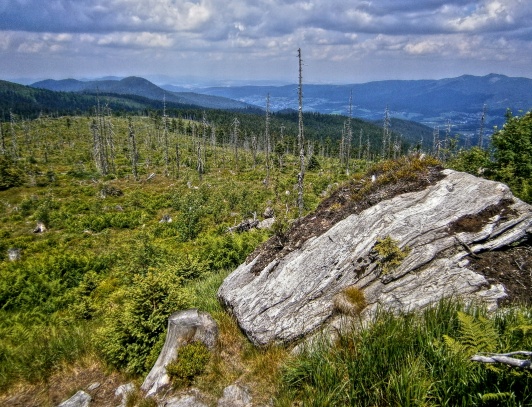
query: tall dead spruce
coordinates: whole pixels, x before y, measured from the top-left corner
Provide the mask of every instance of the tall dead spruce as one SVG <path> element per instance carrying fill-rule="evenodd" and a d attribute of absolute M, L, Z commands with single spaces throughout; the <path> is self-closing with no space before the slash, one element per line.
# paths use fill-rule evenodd
<path fill-rule="evenodd" d="M 299 73 L 298 100 L 299 100 L 298 117 L 299 118 L 298 123 L 298 141 L 300 164 L 300 171 L 298 175 L 298 197 L 297 201 L 299 214 L 299 217 L 302 217 L 304 205 L 303 198 L 304 177 L 305 169 L 305 161 L 304 140 L 304 136 L 302 102 L 303 98 L 302 91 L 302 65 L 301 48 L 298 49 Z"/>
<path fill-rule="evenodd" d="M 132 169 L 132 173 L 135 180 L 138 181 L 138 171 L 137 167 L 138 163 L 138 154 L 135 135 L 135 131 L 133 125 L 131 117 L 128 117 L 128 127 L 130 147 L 130 156 Z"/>

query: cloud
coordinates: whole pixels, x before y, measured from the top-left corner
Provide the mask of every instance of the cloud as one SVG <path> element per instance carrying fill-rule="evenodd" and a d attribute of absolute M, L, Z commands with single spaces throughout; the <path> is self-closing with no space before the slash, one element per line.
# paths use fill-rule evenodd
<path fill-rule="evenodd" d="M 192 58 L 201 59 L 206 64 L 229 64 L 228 59 L 249 61 L 259 71 L 269 64 L 276 66 L 293 59 L 294 50 L 302 46 L 309 61 L 319 61 L 319 66 L 344 64 L 386 64 L 381 61 L 410 61 L 415 58 L 431 58 L 445 63 L 445 58 L 458 62 L 474 59 L 485 66 L 485 61 L 498 60 L 503 56 L 524 69 L 523 58 L 532 51 L 532 7 L 524 0 L 223 0 L 0 0 L 0 49 L 4 56 L 16 54 L 80 56 L 104 55 L 112 49 L 127 58 L 144 58 L 143 64 L 155 63 L 153 70 L 161 65 L 156 61 L 163 60 L 169 65 L 182 63 L 185 70 L 190 68 Z"/>

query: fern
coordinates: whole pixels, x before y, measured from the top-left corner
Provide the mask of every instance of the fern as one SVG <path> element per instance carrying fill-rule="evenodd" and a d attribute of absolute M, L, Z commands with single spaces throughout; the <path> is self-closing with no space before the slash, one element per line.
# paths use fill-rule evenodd
<path fill-rule="evenodd" d="M 498 343 L 499 335 L 495 327 L 493 322 L 486 318 L 479 316 L 478 318 L 460 311 L 457 314 L 460 325 L 460 339 L 454 339 L 444 334 L 444 340 L 449 349 L 454 353 L 464 353 L 467 357 L 479 352 L 493 352 L 496 348 Z"/>
<path fill-rule="evenodd" d="M 513 392 L 500 392 L 498 393 L 487 393 L 482 395 L 481 398 L 482 403 L 486 403 L 484 404 L 496 402 L 497 403 L 507 401 L 513 399 L 514 399 L 515 396 Z"/>

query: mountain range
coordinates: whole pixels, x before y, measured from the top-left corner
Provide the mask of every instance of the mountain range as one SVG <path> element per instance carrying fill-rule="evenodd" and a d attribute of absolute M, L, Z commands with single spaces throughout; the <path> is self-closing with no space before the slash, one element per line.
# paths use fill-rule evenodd
<path fill-rule="evenodd" d="M 122 79 L 113 79 L 90 81 L 82 81 L 74 79 L 56 80 L 48 79 L 31 84 L 34 88 L 65 92 L 92 93 L 90 94 L 103 93 L 107 93 L 121 95 L 135 95 L 154 100 L 171 102 L 181 104 L 198 106 L 211 109 L 238 110 L 256 108 L 247 103 L 220 96 L 196 93 L 192 92 L 175 92 L 164 89 L 143 78 L 137 77 L 129 77 Z"/>
<path fill-rule="evenodd" d="M 387 107 L 391 116 L 414 121 L 433 127 L 445 128 L 449 123 L 454 131 L 463 133 L 474 132 L 479 128 L 482 111 L 486 109 L 485 125 L 487 130 L 504 123 L 506 110 L 510 109 L 515 114 L 532 109 L 532 79 L 490 74 L 482 77 L 469 75 L 439 80 L 393 80 L 372 82 L 361 84 L 331 85 L 303 85 L 304 97 L 304 110 L 347 115 L 349 111 L 349 100 L 352 93 L 353 116 L 369 120 L 382 120 Z M 215 87 L 193 90 L 196 92 L 238 100 L 245 103 L 265 107 L 266 94 L 270 94 L 270 106 L 272 110 L 297 109 L 297 84 L 283 86 L 261 86 Z"/>
<path fill-rule="evenodd" d="M 471 138 L 473 143 L 481 125 L 481 116 L 485 110 L 484 131 L 488 137 L 494 127 L 504 124 L 506 110 L 510 109 L 515 114 L 532 109 L 532 79 L 508 77 L 503 75 L 492 74 L 481 77 L 468 75 L 440 80 L 397 80 L 372 82 L 361 84 L 329 85 L 303 84 L 304 111 L 326 114 L 348 115 L 352 97 L 352 116 L 382 125 L 386 109 L 392 119 L 392 129 L 402 134 L 409 140 L 431 140 L 433 128 Z M 159 86 L 143 78 L 137 77 L 118 78 L 108 77 L 97 80 L 45 80 L 34 83 L 29 87 L 2 81 L 1 109 L 8 112 L 15 101 L 21 106 L 20 113 L 43 109 L 62 111 L 64 106 L 81 111 L 94 104 L 93 97 L 98 94 L 105 95 L 107 103 L 114 109 L 161 109 L 165 100 L 167 107 L 183 107 L 240 111 L 262 114 L 265 108 L 267 94 L 270 98 L 270 108 L 272 112 L 293 112 L 297 110 L 297 85 L 270 86 L 182 87 L 168 84 Z"/>

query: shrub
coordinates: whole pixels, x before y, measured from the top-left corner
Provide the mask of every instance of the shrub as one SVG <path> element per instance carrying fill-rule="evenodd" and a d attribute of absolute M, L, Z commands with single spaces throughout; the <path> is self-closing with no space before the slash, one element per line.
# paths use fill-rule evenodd
<path fill-rule="evenodd" d="M 388 235 L 382 239 L 378 239 L 372 250 L 372 251 L 377 257 L 377 263 L 380 268 L 382 273 L 386 274 L 392 271 L 399 266 L 408 255 L 411 249 L 407 246 L 402 249 L 400 249 L 397 242 Z"/>
<path fill-rule="evenodd" d="M 190 295 L 181 286 L 181 279 L 170 271 L 160 271 L 135 276 L 131 285 L 122 289 L 115 297 L 114 303 L 109 306 L 111 310 L 105 317 L 105 325 L 97 332 L 100 339 L 100 349 L 107 362 L 132 374 L 142 374 L 150 368 L 146 362 L 152 359 L 152 355 L 159 352 L 162 342 L 159 337 L 165 333 L 168 317 L 174 312 L 188 307 L 190 303 Z"/>
<path fill-rule="evenodd" d="M 10 188 L 22 185 L 24 182 L 24 174 L 21 168 L 12 160 L 7 157 L 2 155 L 0 158 L 0 190 L 6 190 Z"/>
<path fill-rule="evenodd" d="M 166 370 L 174 386 L 178 387 L 182 387 L 190 385 L 195 377 L 200 374 L 205 370 L 206 366 L 210 359 L 210 353 L 206 345 L 202 342 L 197 341 L 186 345 L 178 349 L 178 355 L 176 359 L 171 362 L 166 366 Z"/>
<path fill-rule="evenodd" d="M 315 155 L 311 155 L 311 156 L 308 161 L 307 166 L 307 170 L 309 171 L 313 171 L 320 170 L 321 168 L 321 166 L 318 160 Z"/>

